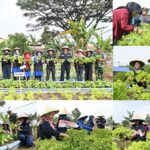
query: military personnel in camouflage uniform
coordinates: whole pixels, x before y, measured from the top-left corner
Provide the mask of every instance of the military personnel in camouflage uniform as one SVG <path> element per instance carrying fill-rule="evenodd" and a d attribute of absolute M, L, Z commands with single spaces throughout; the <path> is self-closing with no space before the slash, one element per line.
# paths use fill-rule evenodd
<path fill-rule="evenodd" d="M 104 64 L 106 57 L 102 50 L 101 49 L 97 49 L 95 56 L 96 57 L 95 68 L 96 76 L 96 80 L 102 80 L 103 78 L 104 68 Z"/>

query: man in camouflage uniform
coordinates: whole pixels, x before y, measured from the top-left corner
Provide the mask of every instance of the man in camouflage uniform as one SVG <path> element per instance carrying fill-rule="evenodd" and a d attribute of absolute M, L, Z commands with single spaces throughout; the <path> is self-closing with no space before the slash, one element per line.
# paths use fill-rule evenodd
<path fill-rule="evenodd" d="M 106 57 L 105 53 L 100 49 L 97 49 L 95 56 L 96 57 L 95 68 L 96 76 L 96 80 L 102 80 L 103 78 L 104 68 L 104 64 Z"/>

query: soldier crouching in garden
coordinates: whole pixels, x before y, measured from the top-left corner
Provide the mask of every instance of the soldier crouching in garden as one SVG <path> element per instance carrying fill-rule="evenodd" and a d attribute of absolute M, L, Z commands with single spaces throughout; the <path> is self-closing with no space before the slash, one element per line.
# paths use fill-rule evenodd
<path fill-rule="evenodd" d="M 18 138 L 21 142 L 21 146 L 26 147 L 30 147 L 34 146 L 32 133 L 32 129 L 30 124 L 29 121 L 29 116 L 25 114 L 24 114 L 22 115 L 21 115 L 17 117 L 17 121 L 21 123 L 20 124 L 18 131 Z"/>

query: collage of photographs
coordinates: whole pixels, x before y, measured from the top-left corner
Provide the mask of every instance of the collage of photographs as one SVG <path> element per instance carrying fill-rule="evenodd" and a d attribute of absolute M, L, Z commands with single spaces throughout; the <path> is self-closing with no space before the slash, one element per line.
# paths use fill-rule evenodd
<path fill-rule="evenodd" d="M 1 20 L 0 29 L 0 150 L 106 150 L 150 150 L 150 2 L 138 0 L 125 0 L 121 1 L 115 0 L 15 0 L 4 0 L 0 2 L 0 16 Z"/>

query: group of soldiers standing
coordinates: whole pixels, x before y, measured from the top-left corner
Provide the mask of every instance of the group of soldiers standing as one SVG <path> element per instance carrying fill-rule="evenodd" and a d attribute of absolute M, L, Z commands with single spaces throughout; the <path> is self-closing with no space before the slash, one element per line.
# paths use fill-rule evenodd
<path fill-rule="evenodd" d="M 96 79 L 103 79 L 103 73 L 104 65 L 106 57 L 104 53 L 101 49 L 97 49 L 95 53 L 93 50 L 86 50 L 78 49 L 75 53 L 75 57 L 73 57 L 70 51 L 70 47 L 64 46 L 61 53 L 60 54 L 58 58 L 56 55 L 56 51 L 53 49 L 48 49 L 47 51 L 47 55 L 45 56 L 44 57 L 43 52 L 39 50 L 34 52 L 34 57 L 30 52 L 26 52 L 21 55 L 22 52 L 20 48 L 15 48 L 13 51 L 13 59 L 11 59 L 12 55 L 11 54 L 11 50 L 8 48 L 3 49 L 3 55 L 1 60 L 2 64 L 2 68 L 3 78 L 6 79 L 10 79 L 11 77 L 11 72 L 13 75 L 13 79 L 16 80 L 19 78 L 15 76 L 15 73 L 19 72 L 23 72 L 25 73 L 24 78 L 25 79 L 29 80 L 31 76 L 31 66 L 33 62 L 34 68 L 34 78 L 41 81 L 44 74 L 43 71 L 43 65 L 46 64 L 46 81 L 48 81 L 51 74 L 52 80 L 52 81 L 56 81 L 56 65 L 59 61 L 61 64 L 61 68 L 60 81 L 64 81 L 65 79 L 65 73 L 66 75 L 66 80 L 70 80 L 70 74 L 72 63 L 74 64 L 76 75 L 76 80 L 79 81 L 92 81 L 93 79 L 93 75 L 94 65 L 95 67 Z M 94 61 L 84 61 L 88 58 L 90 59 L 94 58 Z"/>

